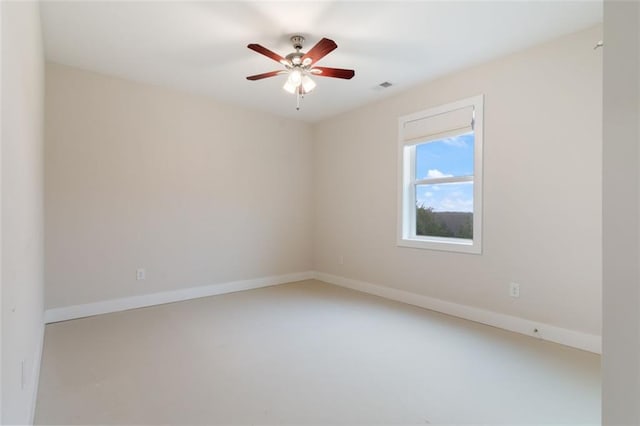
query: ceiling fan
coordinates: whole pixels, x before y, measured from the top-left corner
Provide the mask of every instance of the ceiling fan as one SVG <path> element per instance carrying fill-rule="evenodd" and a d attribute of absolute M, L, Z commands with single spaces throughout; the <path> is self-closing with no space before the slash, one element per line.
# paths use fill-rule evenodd
<path fill-rule="evenodd" d="M 317 86 L 310 76 L 315 76 L 350 79 L 355 75 L 355 70 L 314 66 L 318 61 L 337 48 L 337 44 L 331 39 L 323 38 L 312 48 L 306 53 L 301 51 L 305 38 L 299 35 L 291 36 L 291 41 L 295 51 L 284 57 L 258 44 L 249 44 L 247 47 L 284 65 L 285 69 L 245 77 L 249 80 L 255 81 L 279 75 L 289 74 L 283 88 L 286 92 L 297 95 L 297 109 L 299 110 L 301 97 L 310 92 Z"/>

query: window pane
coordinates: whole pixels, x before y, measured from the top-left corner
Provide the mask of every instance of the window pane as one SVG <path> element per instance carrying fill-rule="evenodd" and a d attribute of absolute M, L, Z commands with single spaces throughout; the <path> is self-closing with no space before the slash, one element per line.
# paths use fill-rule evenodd
<path fill-rule="evenodd" d="M 416 185 L 416 236 L 424 236 L 451 237 L 469 239 L 473 239 L 473 182 L 458 183 Z"/>
<path fill-rule="evenodd" d="M 472 176 L 474 173 L 474 136 L 473 131 L 469 133 L 416 145 L 416 179 L 456 176 Z"/>

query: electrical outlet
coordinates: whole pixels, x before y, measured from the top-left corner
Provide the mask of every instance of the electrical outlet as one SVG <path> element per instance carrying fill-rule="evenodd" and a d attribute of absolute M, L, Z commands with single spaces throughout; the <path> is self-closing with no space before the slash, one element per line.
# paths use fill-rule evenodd
<path fill-rule="evenodd" d="M 509 295 L 514 298 L 519 298 L 520 296 L 520 286 L 518 283 L 512 282 L 511 282 L 509 286 Z"/>
<path fill-rule="evenodd" d="M 139 280 L 145 280 L 146 278 L 146 273 L 145 269 L 141 268 L 140 268 L 136 270 L 136 279 Z"/>

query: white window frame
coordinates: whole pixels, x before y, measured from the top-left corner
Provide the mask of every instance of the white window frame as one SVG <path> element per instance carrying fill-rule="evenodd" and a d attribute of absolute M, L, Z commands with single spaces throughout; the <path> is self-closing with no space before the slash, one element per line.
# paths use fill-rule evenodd
<path fill-rule="evenodd" d="M 484 94 L 472 97 L 405 116 L 399 118 L 398 165 L 398 202 L 397 245 L 401 247 L 440 250 L 476 254 L 482 254 L 482 202 L 483 174 L 482 170 L 483 136 L 483 114 Z M 441 135 L 437 138 L 418 139 L 415 143 L 410 144 L 405 141 L 404 130 L 407 123 L 443 114 L 470 106 L 473 108 L 474 154 L 474 173 L 472 177 L 466 176 L 420 179 L 415 179 L 415 160 L 416 146 L 425 143 L 453 135 L 462 134 L 454 132 L 448 135 Z M 473 240 L 448 237 L 422 236 L 416 235 L 416 201 L 415 197 L 417 185 L 458 182 L 473 181 L 474 186 L 473 191 L 474 198 L 473 213 Z"/>

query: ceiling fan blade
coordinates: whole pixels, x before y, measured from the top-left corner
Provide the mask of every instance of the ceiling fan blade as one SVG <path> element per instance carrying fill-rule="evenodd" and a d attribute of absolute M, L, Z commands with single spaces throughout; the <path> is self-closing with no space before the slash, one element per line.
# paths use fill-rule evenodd
<path fill-rule="evenodd" d="M 252 80 L 253 81 L 271 77 L 288 72 L 284 70 L 279 70 L 277 71 L 273 71 L 255 75 L 250 76 L 246 77 L 248 80 Z"/>
<path fill-rule="evenodd" d="M 288 60 L 274 52 L 258 44 L 250 44 L 246 46 L 252 50 L 263 55 L 283 64 L 290 64 Z"/>
<path fill-rule="evenodd" d="M 314 64 L 315 63 L 332 51 L 337 48 L 337 44 L 332 40 L 327 38 L 323 38 L 301 58 L 303 62 L 308 58 L 310 58 Z"/>
<path fill-rule="evenodd" d="M 313 74 L 318 76 L 338 78 L 345 79 L 351 79 L 355 74 L 355 70 L 337 68 L 321 67 L 315 67 L 310 70 Z"/>

